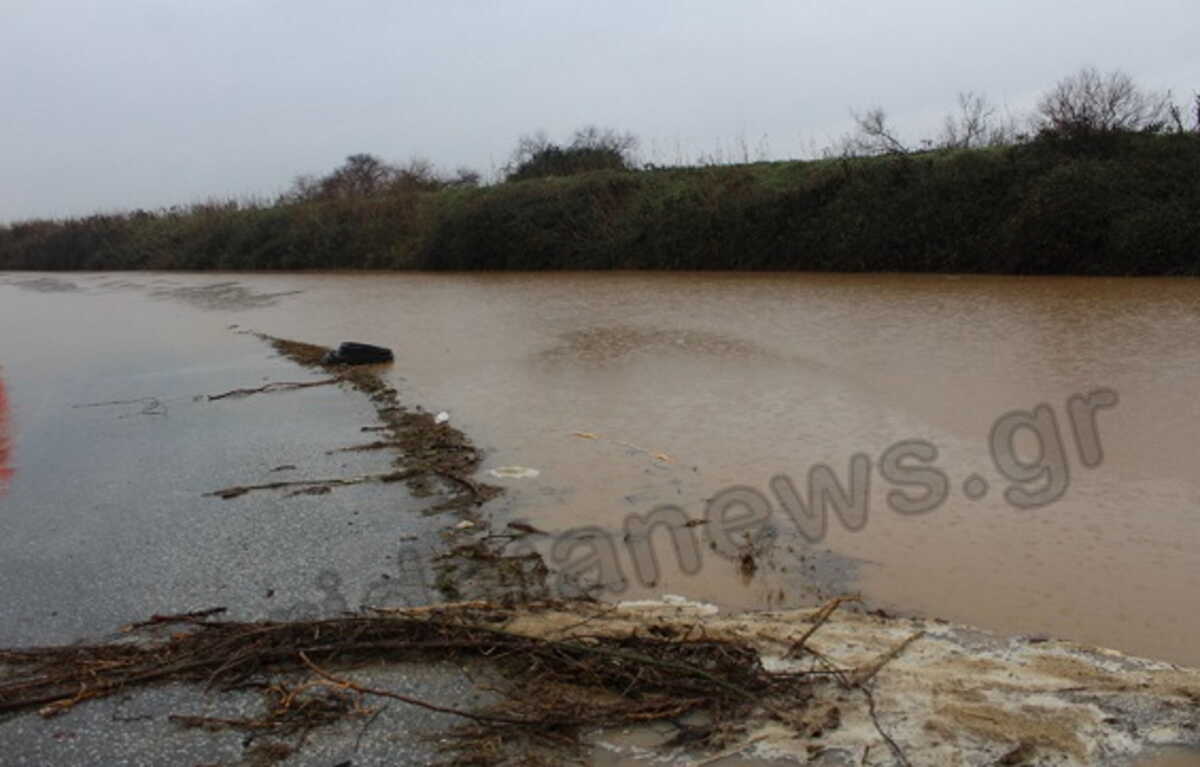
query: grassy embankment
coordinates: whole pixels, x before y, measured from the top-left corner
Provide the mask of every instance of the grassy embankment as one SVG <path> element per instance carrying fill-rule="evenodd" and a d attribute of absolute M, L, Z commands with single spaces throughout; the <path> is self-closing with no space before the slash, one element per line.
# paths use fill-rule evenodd
<path fill-rule="evenodd" d="M 209 204 L 178 210 L 20 223 L 0 228 L 0 269 L 690 269 L 768 269 L 1053 274 L 1200 274 L 1200 135 L 1122 135 L 1085 147 L 1042 140 L 996 148 L 862 158 L 632 171 L 601 171 L 573 176 L 525 180 L 478 188 L 455 186 L 371 196 L 259 206 Z"/>

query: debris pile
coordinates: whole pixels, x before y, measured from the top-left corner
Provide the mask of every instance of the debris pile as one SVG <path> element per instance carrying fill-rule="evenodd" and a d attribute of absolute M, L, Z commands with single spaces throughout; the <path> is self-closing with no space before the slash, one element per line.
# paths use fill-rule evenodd
<path fill-rule="evenodd" d="M 459 716 L 465 724 L 437 737 L 450 765 L 557 764 L 579 758 L 615 728 L 650 727 L 661 736 L 654 752 L 693 764 L 733 754 L 828 764 L 1119 765 L 1162 745 L 1197 745 L 1200 671 L 1053 640 L 997 637 L 954 624 L 870 615 L 843 609 L 840 599 L 813 610 L 721 616 L 710 606 L 668 598 L 640 603 L 547 602 L 508 607 L 478 601 L 368 613 L 327 620 L 247 623 L 214 620 L 208 613 L 162 616 L 127 628 L 127 637 L 114 643 L 0 651 L 0 712 L 37 711 L 43 716 L 58 716 L 87 701 L 164 682 L 187 682 L 219 691 L 258 688 L 264 697 L 260 713 L 245 718 L 173 717 L 180 727 L 241 730 L 261 737 L 257 748 L 287 757 L 324 726 L 349 719 L 368 719 L 388 700 Z M 381 664 L 445 662 L 471 663 L 477 686 L 494 694 L 494 701 L 471 709 L 371 686 L 355 678 Z"/>
<path fill-rule="evenodd" d="M 397 454 L 393 471 L 360 476 L 310 479 L 234 486 L 213 491 L 207 495 L 229 500 L 256 491 L 290 488 L 293 494 L 321 494 L 335 487 L 362 483 L 404 481 L 413 494 L 424 497 L 441 490 L 449 497 L 434 507 L 433 511 L 466 510 L 479 506 L 499 493 L 499 488 L 477 482 L 471 478 L 481 461 L 480 453 L 463 433 L 450 425 L 448 420 L 423 411 L 402 406 L 395 389 L 388 385 L 375 367 L 358 367 L 363 356 L 380 353 L 359 350 L 360 344 L 343 344 L 335 351 L 326 347 L 254 333 L 283 356 L 305 367 L 316 368 L 329 373 L 330 377 L 310 382 L 279 382 L 255 388 L 242 388 L 206 397 L 210 401 L 293 389 L 344 383 L 366 394 L 374 405 L 381 424 L 363 429 L 378 435 L 372 441 L 339 449 L 342 453 L 393 449 Z M 342 352 L 348 347 L 355 362 L 346 362 Z M 437 488 L 431 483 L 440 479 L 445 486 Z M 385 351 L 390 361 L 391 352 L 381 347 L 369 347 Z"/>

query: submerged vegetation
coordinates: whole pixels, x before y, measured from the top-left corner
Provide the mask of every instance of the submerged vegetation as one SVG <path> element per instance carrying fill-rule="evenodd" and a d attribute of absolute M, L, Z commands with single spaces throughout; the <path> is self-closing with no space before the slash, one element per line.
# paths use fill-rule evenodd
<path fill-rule="evenodd" d="M 633 136 L 586 128 L 563 146 L 540 136 L 523 138 L 501 183 L 484 186 L 470 169 L 445 177 L 420 160 L 401 168 L 360 153 L 323 178 L 302 178 L 272 204 L 227 202 L 54 221 L 24 221 L 0 228 L 0 269 L 745 269 L 1149 275 L 1200 274 L 1200 99 L 1188 115 L 1165 95 L 1141 90 L 1125 75 L 1085 70 L 1047 92 L 1024 133 L 1015 119 L 1001 121 L 984 97 L 964 93 L 938 140 L 911 149 L 897 136 L 880 107 L 855 116 L 858 131 L 816 160 L 660 167 L 635 164 Z"/>

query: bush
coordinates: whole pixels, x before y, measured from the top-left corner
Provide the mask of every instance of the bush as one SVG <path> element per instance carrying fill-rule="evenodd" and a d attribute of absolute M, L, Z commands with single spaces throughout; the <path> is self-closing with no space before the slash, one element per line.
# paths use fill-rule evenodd
<path fill-rule="evenodd" d="M 948 150 L 877 157 L 636 171 L 609 170 L 478 187 L 463 182 L 426 190 L 309 200 L 269 206 L 216 202 L 181 209 L 0 225 L 0 269 L 304 269 L 308 268 L 543 269 L 773 269 L 1054 274 L 1200 274 L 1200 134 L 1173 132 L 1161 135 L 1119 133 L 1105 152 L 1080 152 L 1068 142 L 1044 140 L 997 148 Z"/>
<path fill-rule="evenodd" d="M 1126 132 L 1160 132 L 1165 127 L 1171 105 L 1168 95 L 1142 89 L 1125 73 L 1118 71 L 1102 74 L 1094 68 L 1085 68 L 1076 74 L 1061 81 L 1041 99 L 1037 107 L 1038 127 L 1042 133 L 1069 139 L 1088 139 L 1093 137 Z"/>
<path fill-rule="evenodd" d="M 620 134 L 610 129 L 601 129 L 591 126 L 577 130 L 569 146 L 562 146 L 552 143 L 542 134 L 521 137 L 506 172 L 506 181 L 518 181 L 556 176 L 567 176 L 596 171 L 615 170 L 631 170 L 635 165 L 632 154 L 638 142 L 631 134 Z"/>

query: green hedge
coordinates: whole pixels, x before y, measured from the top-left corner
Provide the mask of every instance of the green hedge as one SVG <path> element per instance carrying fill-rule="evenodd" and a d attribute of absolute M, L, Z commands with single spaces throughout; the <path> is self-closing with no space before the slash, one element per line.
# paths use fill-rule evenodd
<path fill-rule="evenodd" d="M 484 188 L 452 188 L 379 197 L 262 206 L 202 205 L 183 210 L 26 222 L 0 228 L 0 269 L 314 269 L 347 268 L 420 269 L 761 269 L 854 271 L 977 272 L 1028 274 L 1200 274 L 1200 136 L 1192 135 L 1123 135 L 1084 144 L 1045 140 L 1003 148 L 938 152 L 903 156 L 634 171 L 607 171 L 506 183 Z"/>

